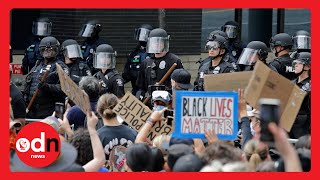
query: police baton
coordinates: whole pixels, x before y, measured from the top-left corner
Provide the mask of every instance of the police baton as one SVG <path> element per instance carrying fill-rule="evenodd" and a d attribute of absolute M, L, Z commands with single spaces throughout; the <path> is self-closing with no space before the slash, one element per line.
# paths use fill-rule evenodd
<path fill-rule="evenodd" d="M 156 83 L 159 85 L 163 84 L 169 76 L 173 71 L 177 65 L 178 64 L 174 63 L 167 72 L 162 78 L 159 82 L 160 83 Z M 148 96 L 143 102 L 144 104 L 148 104 L 147 103 L 150 99 L 152 95 Z"/>
<path fill-rule="evenodd" d="M 28 105 L 26 109 L 26 113 L 28 113 L 37 96 L 39 92 L 39 89 L 37 88 Z M 51 65 L 47 65 L 46 67 L 46 71 L 42 78 L 41 79 L 40 83 L 43 83 L 46 78 L 48 75 L 50 71 Z"/>

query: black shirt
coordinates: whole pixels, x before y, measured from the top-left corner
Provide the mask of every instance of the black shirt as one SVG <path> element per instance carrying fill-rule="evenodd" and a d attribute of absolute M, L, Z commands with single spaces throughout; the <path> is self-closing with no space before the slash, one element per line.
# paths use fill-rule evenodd
<path fill-rule="evenodd" d="M 121 145 L 126 147 L 134 143 L 135 140 L 137 135 L 137 132 L 134 130 L 125 125 L 121 125 L 123 124 L 116 126 L 104 126 L 98 130 L 99 137 L 102 143 L 106 156 L 106 160 L 110 159 L 109 158 L 110 153 L 114 146 Z"/>

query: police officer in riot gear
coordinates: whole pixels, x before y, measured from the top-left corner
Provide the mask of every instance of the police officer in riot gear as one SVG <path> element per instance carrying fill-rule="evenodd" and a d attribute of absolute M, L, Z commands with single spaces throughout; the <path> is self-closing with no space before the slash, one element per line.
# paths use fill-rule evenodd
<path fill-rule="evenodd" d="M 209 54 L 209 57 L 201 61 L 200 60 L 199 70 L 202 66 L 202 65 L 212 60 L 210 57 L 210 49 L 206 47 L 209 47 L 211 43 L 211 41 L 214 41 L 215 37 L 216 39 L 215 35 L 219 35 L 223 37 L 227 40 L 228 38 L 227 34 L 225 32 L 218 30 L 214 30 L 216 31 L 213 31 L 209 34 L 205 48 L 205 50 L 207 50 Z M 225 52 L 227 53 L 223 56 L 223 60 L 233 65 L 233 67 L 235 70 L 236 71 L 240 71 L 240 69 L 236 63 L 237 61 L 229 52 Z"/>
<path fill-rule="evenodd" d="M 43 58 L 40 53 L 39 50 L 39 44 L 42 38 L 51 35 L 52 23 L 47 17 L 42 17 L 37 19 L 33 22 L 32 28 L 33 38 L 29 44 L 28 43 L 28 47 L 25 51 L 24 58 L 23 56 L 22 63 L 22 71 L 23 75 L 27 74 L 36 64 L 36 61 L 41 60 L 39 61 L 43 60 Z"/>
<path fill-rule="evenodd" d="M 246 48 L 244 48 L 239 58 L 237 63 L 241 70 L 242 71 L 249 71 L 253 70 L 256 63 L 259 59 L 261 61 L 272 69 L 272 70 L 277 71 L 273 66 L 269 66 L 266 61 L 266 60 L 268 56 L 268 49 L 265 43 L 260 41 L 252 41 L 248 43 Z"/>
<path fill-rule="evenodd" d="M 83 59 L 87 64 L 91 70 L 92 73 L 95 73 L 95 69 L 93 67 L 93 55 L 96 50 L 97 47 L 102 44 L 105 44 L 106 42 L 105 40 L 99 37 L 99 34 L 102 30 L 102 25 L 96 20 L 91 20 L 84 24 L 83 26 L 79 33 L 79 36 L 86 38 L 81 47 L 81 50 L 83 55 Z"/>
<path fill-rule="evenodd" d="M 228 38 L 228 44 L 227 48 L 230 55 L 231 55 L 236 59 L 238 59 L 241 54 L 242 50 L 247 46 L 241 41 L 241 37 L 239 36 L 240 28 L 239 24 L 237 22 L 233 21 L 227 21 L 221 28 L 221 30 L 225 32 L 227 34 Z"/>
<path fill-rule="evenodd" d="M 146 51 L 147 40 L 151 30 L 154 28 L 148 24 L 143 24 L 139 28 L 135 30 L 135 39 L 139 42 L 135 49 L 133 50 L 127 58 L 127 61 L 125 65 L 123 74 L 122 75 L 126 83 L 127 82 L 131 82 L 132 88 L 132 94 L 136 94 L 139 88 L 136 85 L 136 81 L 138 77 L 138 73 L 140 72 L 140 68 L 141 64 L 146 58 L 151 56 Z"/>
<path fill-rule="evenodd" d="M 290 54 L 290 57 L 295 59 L 297 54 L 297 53 L 304 52 L 310 52 L 311 54 L 311 40 L 310 33 L 304 30 L 298 30 L 293 37 L 293 48 L 295 51 Z"/>
<path fill-rule="evenodd" d="M 70 77 L 74 82 L 78 84 L 81 79 L 82 76 L 90 76 L 92 75 L 90 69 L 87 64 L 85 64 L 82 60 L 83 58 L 79 44 L 75 40 L 71 39 L 68 39 L 63 42 L 61 46 L 61 50 L 64 56 L 64 61 L 65 63 L 68 67 L 70 72 Z"/>
<path fill-rule="evenodd" d="M 101 91 L 102 94 L 107 93 L 111 93 L 115 94 L 118 98 L 123 98 L 121 97 L 125 94 L 124 89 L 124 81 L 121 75 L 115 70 L 116 60 L 116 53 L 110 45 L 106 44 L 102 44 L 97 47 L 95 54 L 94 52 L 93 64 L 94 68 L 99 69 L 101 69 L 93 76 L 96 77 L 100 82 L 100 84 L 102 88 Z"/>
<path fill-rule="evenodd" d="M 150 85 L 153 85 L 160 81 L 172 66 L 175 62 L 177 64 L 176 69 L 184 68 L 181 61 L 175 54 L 169 52 L 169 41 L 170 37 L 165 30 L 160 28 L 156 28 L 151 31 L 147 43 L 147 53 L 152 53 L 153 55 L 149 58 L 145 59 L 141 64 L 140 71 L 136 84 L 140 88 L 136 95 L 138 97 L 142 96 L 147 92 Z M 165 80 L 166 81 L 162 84 L 165 85 L 165 90 L 171 93 L 171 82 L 170 77 Z"/>
<path fill-rule="evenodd" d="M 44 60 L 32 68 L 32 69 L 26 78 L 25 95 L 24 95 L 27 105 L 30 101 L 37 89 L 39 90 L 38 94 L 29 111 L 27 115 L 28 118 L 42 119 L 46 117 L 51 115 L 55 110 L 55 102 L 64 102 L 65 95 L 61 89 L 60 83 L 56 67 L 57 62 L 69 76 L 69 71 L 67 66 L 63 62 L 56 59 L 57 53 L 58 55 L 60 43 L 55 37 L 49 36 L 44 38 L 40 42 L 39 47 L 40 53 L 44 59 Z M 49 73 L 45 80 L 41 84 L 41 80 L 46 71 L 46 66 L 47 68 L 50 64 Z"/>
<path fill-rule="evenodd" d="M 204 74 L 217 74 L 224 73 L 235 72 L 235 68 L 234 70 L 233 65 L 223 60 L 223 58 L 227 52 L 227 40 L 223 37 L 219 35 L 215 35 L 213 40 L 212 41 L 208 41 L 206 48 L 209 52 L 209 57 L 211 60 L 202 65 L 203 66 L 199 69 L 198 76 L 195 81 L 194 84 L 195 89 L 193 90 L 199 91 L 203 91 L 204 79 Z"/>
<path fill-rule="evenodd" d="M 270 39 L 270 47 L 273 53 L 275 54 L 276 58 L 272 60 L 269 64 L 269 65 L 274 67 L 277 71 L 280 74 L 290 80 L 292 80 L 296 78 L 297 77 L 295 73 L 294 72 L 292 65 L 293 59 L 291 58 L 290 57 L 289 53 L 293 45 L 293 41 L 291 36 L 289 34 L 285 33 L 279 33 Z"/>
<path fill-rule="evenodd" d="M 295 121 L 289 134 L 290 138 L 295 138 L 297 139 L 302 136 L 308 134 L 310 134 L 311 120 L 311 75 L 310 77 L 311 69 L 311 53 L 307 52 L 301 52 L 296 55 L 296 59 L 293 62 L 294 71 L 298 76 L 299 77 L 292 81 L 304 91 L 308 93 L 307 94 L 304 99 L 301 106 Z"/>

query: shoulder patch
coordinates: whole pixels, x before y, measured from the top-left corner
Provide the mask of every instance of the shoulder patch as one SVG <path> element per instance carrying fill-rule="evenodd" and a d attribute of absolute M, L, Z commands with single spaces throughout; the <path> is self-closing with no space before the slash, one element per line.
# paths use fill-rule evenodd
<path fill-rule="evenodd" d="M 116 79 L 117 85 L 119 86 L 123 86 L 123 81 L 120 79 Z"/>

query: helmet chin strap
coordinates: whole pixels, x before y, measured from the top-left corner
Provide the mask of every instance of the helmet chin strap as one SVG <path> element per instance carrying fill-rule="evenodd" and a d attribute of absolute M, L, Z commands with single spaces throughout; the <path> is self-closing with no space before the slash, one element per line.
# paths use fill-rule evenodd
<path fill-rule="evenodd" d="M 283 49 L 279 51 L 278 52 L 275 48 L 276 53 L 275 54 L 276 57 L 278 57 L 279 53 L 285 50 L 285 48 Z"/>

